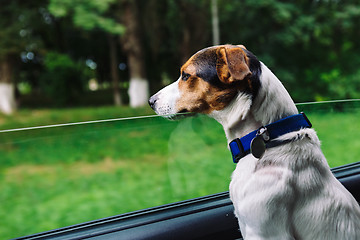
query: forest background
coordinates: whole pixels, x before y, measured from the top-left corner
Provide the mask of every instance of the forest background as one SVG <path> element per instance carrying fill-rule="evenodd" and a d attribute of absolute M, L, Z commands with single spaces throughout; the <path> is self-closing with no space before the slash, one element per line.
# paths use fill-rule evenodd
<path fill-rule="evenodd" d="M 360 70 L 360 6 L 356 0 L 341 1 L 337 0 L 289 1 L 269 0 L 247 1 L 217 0 L 108 0 L 104 1 L 90 0 L 35 0 L 31 1 L 9 0 L 1 0 L 0 19 L 0 111 L 9 115 L 17 108 L 64 107 L 84 105 L 93 106 L 114 104 L 135 107 L 145 105 L 148 95 L 178 78 L 179 68 L 187 58 L 200 49 L 218 43 L 243 44 L 272 69 L 285 85 L 296 102 L 360 97 L 360 86 L 359 82 Z"/>

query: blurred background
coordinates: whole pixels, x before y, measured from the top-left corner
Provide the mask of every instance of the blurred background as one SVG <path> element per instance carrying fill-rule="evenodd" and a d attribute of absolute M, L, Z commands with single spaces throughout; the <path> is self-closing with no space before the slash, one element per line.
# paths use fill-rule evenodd
<path fill-rule="evenodd" d="M 218 44 L 243 44 L 271 69 L 283 83 L 296 103 L 348 99 L 353 101 L 306 104 L 297 104 L 299 110 L 306 111 L 322 142 L 322 147 L 331 167 L 338 166 L 358 161 L 360 154 L 360 101 L 360 51 L 360 4 L 358 0 L 303 0 L 297 1 L 263 0 L 36 0 L 29 1 L 13 0 L 0 0 L 0 239 L 6 239 L 61 227 L 140 209 L 220 192 L 227 191 L 231 173 L 235 166 L 227 149 L 225 136 L 220 125 L 205 116 L 170 122 L 159 117 L 123 118 L 155 114 L 146 104 L 149 96 L 178 78 L 180 66 L 193 54 L 203 48 Z M 74 124 L 46 127 L 50 124 L 70 123 Z M 26 127 L 46 126 L 39 128 Z"/>
<path fill-rule="evenodd" d="M 283 82 L 296 102 L 350 98 L 359 98 L 360 53 L 360 3 L 356 0 L 341 1 L 337 0 L 290 1 L 266 0 L 253 1 L 209 0 L 67 0 L 37 0 L 31 1 L 9 0 L 1 0 L 0 19 L 0 111 L 6 114 L 11 114 L 17 109 L 29 108 L 91 106 L 108 105 L 139 107 L 145 105 L 150 94 L 178 78 L 180 66 L 193 54 L 200 49 L 219 43 L 243 44 L 269 66 Z"/>

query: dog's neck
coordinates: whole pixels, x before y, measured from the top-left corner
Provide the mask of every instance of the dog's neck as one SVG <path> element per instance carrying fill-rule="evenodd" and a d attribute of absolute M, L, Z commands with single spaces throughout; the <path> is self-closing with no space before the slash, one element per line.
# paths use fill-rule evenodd
<path fill-rule="evenodd" d="M 261 62 L 261 68 L 262 72 L 260 79 L 261 86 L 256 96 L 253 100 L 251 95 L 241 92 L 237 96 L 231 103 L 231 104 L 221 111 L 214 111 L 209 115 L 222 124 L 224 129 L 228 142 L 232 141 L 233 139 L 242 137 L 252 131 L 285 117 L 299 113 L 293 101 L 288 93 L 277 77 Z"/>

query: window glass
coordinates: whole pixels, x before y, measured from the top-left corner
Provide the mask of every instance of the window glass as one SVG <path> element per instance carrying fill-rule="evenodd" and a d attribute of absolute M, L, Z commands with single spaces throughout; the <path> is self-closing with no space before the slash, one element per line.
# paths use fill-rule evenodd
<path fill-rule="evenodd" d="M 0 231 L 0 239 L 6 239 L 61 227 L 123 213 L 145 208 L 220 192 L 227 191 L 231 173 L 235 167 L 230 155 L 222 128 L 218 123 L 208 117 L 200 116 L 171 121 L 155 116 L 84 123 L 9 131 L 0 130 L 0 152 L 1 160 L 0 183 L 0 216 L 1 220 Z M 358 101 L 314 104 L 298 104 L 299 110 L 306 112 L 322 143 L 322 148 L 331 167 L 338 166 L 358 161 L 360 154 L 360 105 Z"/>
<path fill-rule="evenodd" d="M 297 104 L 298 109 L 305 112 L 308 116 L 313 125 L 313 127 L 316 131 L 321 142 L 321 148 L 331 168 L 334 167 L 360 161 L 360 100 L 344 100 L 346 101 L 341 101 L 313 103 Z"/>

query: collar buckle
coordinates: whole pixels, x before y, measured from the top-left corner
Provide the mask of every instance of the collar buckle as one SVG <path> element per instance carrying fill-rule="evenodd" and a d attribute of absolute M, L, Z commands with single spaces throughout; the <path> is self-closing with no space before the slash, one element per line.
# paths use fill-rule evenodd
<path fill-rule="evenodd" d="M 256 136 L 261 136 L 265 142 L 269 141 L 270 140 L 270 136 L 268 131 L 266 127 L 263 126 L 259 128 L 256 134 Z"/>
<path fill-rule="evenodd" d="M 256 135 L 251 141 L 250 146 L 250 151 L 253 156 L 258 159 L 262 157 L 265 152 L 266 148 L 266 141 L 267 143 L 270 139 L 270 136 L 266 127 L 263 126 L 257 130 Z"/>

